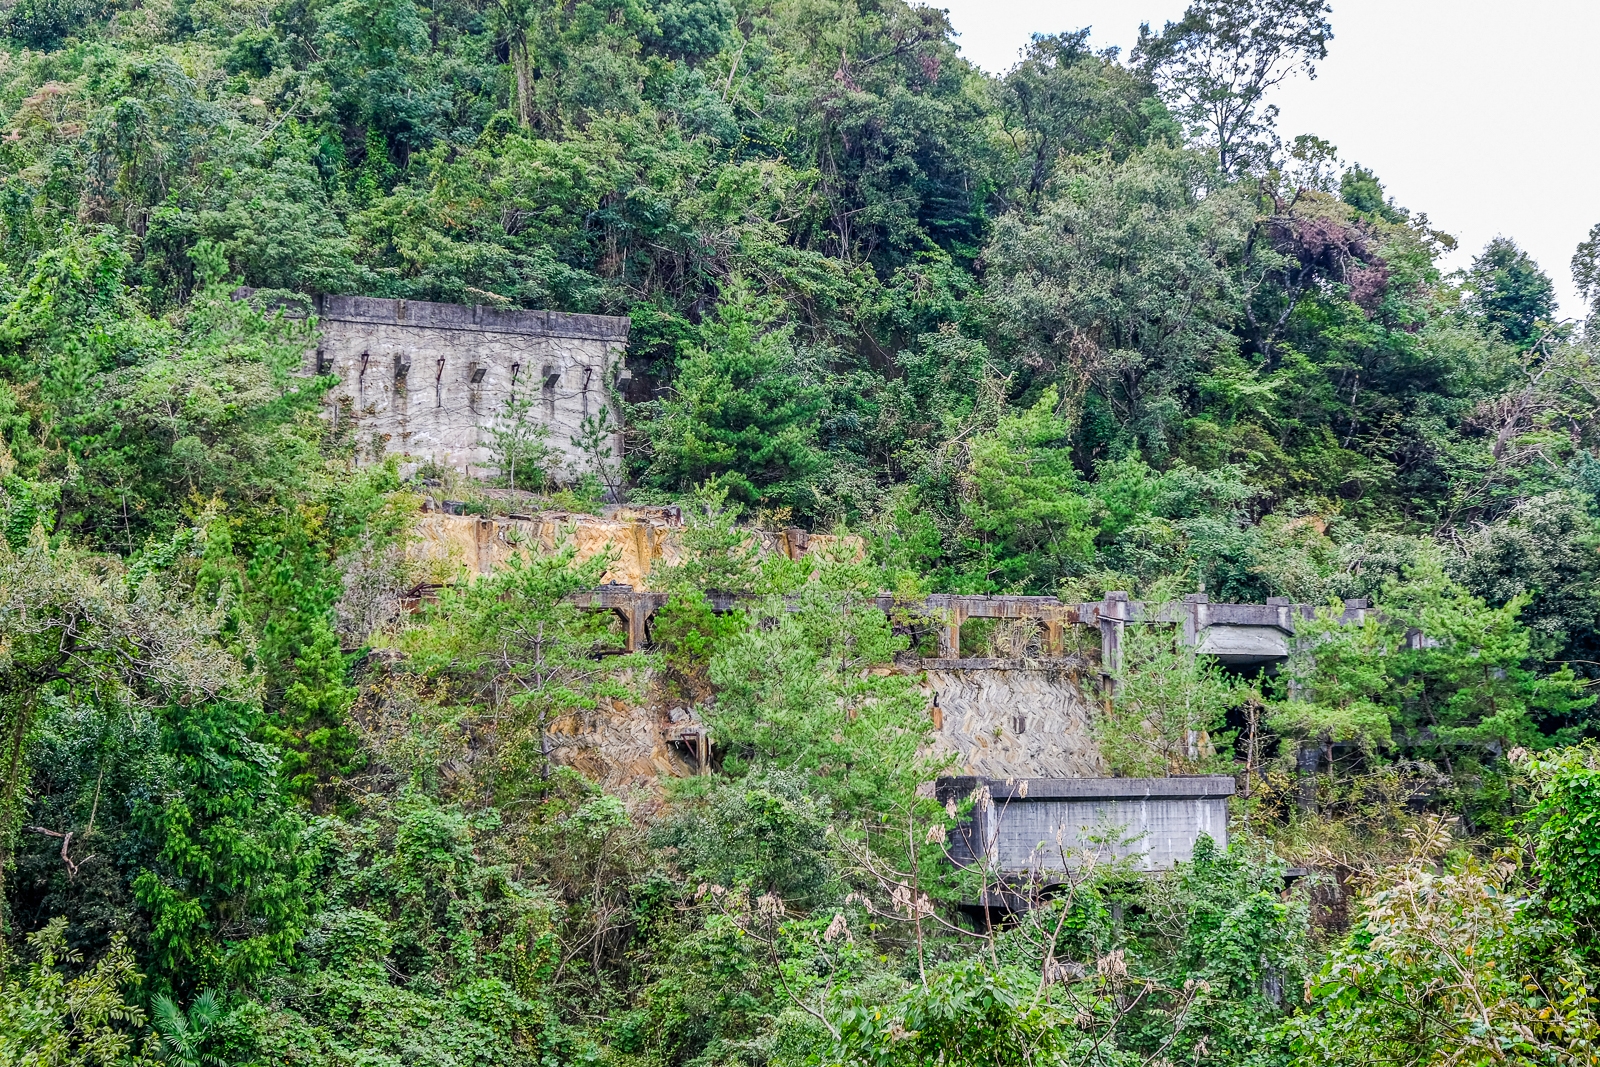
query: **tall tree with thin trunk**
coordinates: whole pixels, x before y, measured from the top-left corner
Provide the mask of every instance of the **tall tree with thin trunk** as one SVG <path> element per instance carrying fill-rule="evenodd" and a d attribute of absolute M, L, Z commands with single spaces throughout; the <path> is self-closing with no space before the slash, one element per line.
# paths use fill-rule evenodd
<path fill-rule="evenodd" d="M 1195 135 L 1210 141 L 1223 171 L 1233 173 L 1256 163 L 1272 147 L 1277 105 L 1263 105 L 1267 92 L 1299 70 L 1314 79 L 1316 63 L 1326 58 L 1328 42 L 1333 38 L 1328 0 L 1195 0 L 1177 23 L 1168 22 L 1157 35 L 1144 23 L 1134 55 Z"/>

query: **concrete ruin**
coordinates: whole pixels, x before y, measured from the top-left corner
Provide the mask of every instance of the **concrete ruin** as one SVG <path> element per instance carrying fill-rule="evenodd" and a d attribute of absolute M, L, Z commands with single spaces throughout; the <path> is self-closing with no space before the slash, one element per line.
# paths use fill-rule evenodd
<path fill-rule="evenodd" d="M 1095 708 L 1106 696 L 1107 673 L 1118 667 L 1126 626 L 1154 623 L 1181 627 L 1185 642 L 1227 664 L 1266 665 L 1287 657 L 1297 623 L 1315 615 L 1316 606 L 1275 600 L 1262 605 L 1212 604 L 1203 593 L 1164 605 L 1145 605 L 1115 591 L 1096 603 L 1064 603 L 1053 597 L 933 595 L 910 603 L 882 595 L 872 601 L 934 655 L 903 654 L 895 668 L 920 680 L 933 730 L 930 755 L 948 757 L 953 773 L 995 780 L 1096 778 L 1108 772 L 1093 735 Z M 682 516 L 676 509 L 615 507 L 604 516 L 563 513 L 487 516 L 453 515 L 434 510 L 419 517 L 410 550 L 415 564 L 437 584 L 494 573 L 516 555 L 569 540 L 582 560 L 605 554 L 610 561 L 602 585 L 581 595 L 583 606 L 615 615 L 626 651 L 649 647 L 653 617 L 667 602 L 667 595 L 652 587 L 652 573 L 682 559 Z M 632 783 L 668 768 L 689 774 L 709 758 L 705 728 L 691 708 L 614 708 L 613 721 L 573 727 L 573 753 L 590 744 L 595 750 L 585 767 L 606 780 Z M 801 561 L 822 552 L 861 553 L 860 541 L 794 530 L 750 532 L 761 551 Z M 962 655 L 963 625 L 978 618 L 1005 623 L 991 656 Z M 711 592 L 714 610 L 735 610 L 744 597 Z M 1362 601 L 1345 604 L 1345 621 L 1358 622 L 1368 609 Z"/>
<path fill-rule="evenodd" d="M 1320 605 L 1293 603 L 1286 598 L 1269 598 L 1265 604 L 1213 604 L 1204 592 L 1187 596 L 1182 600 L 1154 606 L 1130 600 L 1126 592 L 1110 592 L 1099 602 L 1073 604 L 1042 596 L 929 596 L 925 606 L 929 616 L 940 620 L 939 655 L 944 657 L 960 655 L 962 626 L 970 619 L 1032 620 L 1034 638 L 1025 627 L 1013 629 L 1014 653 L 1022 657 L 1035 643 L 1045 657 L 1063 655 L 1067 650 L 1067 634 L 1073 627 L 1097 629 L 1099 661 L 1111 670 L 1120 668 L 1124 629 L 1131 624 L 1182 625 L 1183 642 L 1229 666 L 1257 666 L 1286 660 L 1297 623 L 1314 618 Z M 1345 600 L 1342 621 L 1359 625 L 1368 609 L 1366 600 Z"/>
<path fill-rule="evenodd" d="M 942 802 L 973 800 L 970 817 L 958 826 L 949 843 L 948 853 L 957 865 L 986 868 L 1015 880 L 1019 875 L 1044 884 L 1061 881 L 1069 873 L 1120 862 L 1142 871 L 1159 871 L 1190 860 L 1202 834 L 1227 847 L 1228 799 L 1235 791 L 1235 780 L 1227 775 L 1142 779 L 1120 778 L 993 778 L 969 776 L 939 778 L 934 795 Z"/>
<path fill-rule="evenodd" d="M 480 477 L 502 474 L 494 465 L 492 432 L 519 426 L 523 434 L 536 434 L 558 454 L 561 478 L 574 478 L 589 471 L 593 461 L 574 442 L 586 417 L 605 415 L 612 458 L 622 456 L 621 418 L 614 394 L 630 323 L 624 318 L 326 294 L 313 301 L 321 332 L 319 347 L 307 356 L 306 374 L 337 375 L 340 384 L 329 395 L 327 417 L 336 423 L 349 419 L 361 457 L 370 462 L 395 453 L 408 474 L 427 462 Z"/>
<path fill-rule="evenodd" d="M 658 568 L 671 567 L 682 561 L 683 518 L 678 507 L 610 506 L 600 515 L 555 510 L 530 514 L 468 515 L 447 513 L 430 500 L 414 523 L 407 550 L 410 559 L 430 584 L 438 585 L 490 575 L 506 566 L 512 557 L 538 550 L 551 551 L 560 543 L 571 543 L 579 563 L 601 555 L 609 559 L 595 605 L 646 620 L 665 603 L 665 596 L 650 589 Z M 781 531 L 749 530 L 749 535 L 759 554 L 801 560 L 837 550 L 859 560 L 866 547 L 859 537 L 816 534 L 793 528 Z"/>

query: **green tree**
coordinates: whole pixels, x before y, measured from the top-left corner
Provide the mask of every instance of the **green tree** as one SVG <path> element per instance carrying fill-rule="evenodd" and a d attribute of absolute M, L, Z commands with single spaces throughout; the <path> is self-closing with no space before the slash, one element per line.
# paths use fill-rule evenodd
<path fill-rule="evenodd" d="M 1136 1061 L 1112 1048 L 1097 1052 L 1098 1042 L 1075 1027 L 1075 1018 L 1049 997 L 1040 997 L 1038 978 L 1006 967 L 995 968 L 978 958 L 939 967 L 925 985 L 907 991 L 887 1004 L 847 999 L 839 1013 L 839 1035 L 821 1061 L 830 1065 L 872 1064 L 878 1067 L 896 1067 L 935 1063 L 975 1067 L 999 1063 L 1055 1063 L 1085 1061 L 1119 1067 Z"/>
<path fill-rule="evenodd" d="M 648 477 L 662 487 L 682 490 L 715 479 L 745 504 L 803 509 L 811 502 L 810 482 L 824 471 L 825 458 L 816 440 L 824 396 L 793 342 L 791 328 L 764 322 L 765 312 L 736 290 L 719 310 L 717 319 L 702 326 L 702 343 L 679 358 L 672 396 L 661 402 L 661 412 L 648 426 L 654 453 Z"/>
<path fill-rule="evenodd" d="M 1002 84 L 1002 114 L 1013 133 L 1017 154 L 1016 196 L 1019 203 L 1036 210 L 1062 158 L 1109 149 L 1120 157 L 1144 143 L 1159 126 L 1150 112 L 1154 88 L 1106 54 L 1096 54 L 1089 46 L 1089 29 L 1074 32 L 1054 35 L 1035 34 L 1019 63 L 1006 74 Z"/>
<path fill-rule="evenodd" d="M 161 1061 L 171 1067 L 220 1067 L 224 1063 L 219 1057 L 202 1051 L 224 1013 L 214 992 L 208 990 L 196 995 L 187 1012 L 169 997 L 158 994 L 152 1001 L 151 1012 L 154 1029 L 160 1035 L 159 1054 Z"/>
<path fill-rule="evenodd" d="M 1468 274 L 1469 304 L 1488 330 L 1520 349 L 1529 349 L 1542 338 L 1555 316 L 1554 284 L 1525 251 L 1509 238 L 1497 237 L 1490 242 L 1473 262 Z"/>
<path fill-rule="evenodd" d="M 1571 273 L 1580 296 L 1586 304 L 1592 306 L 1600 293 L 1600 223 L 1591 228 L 1585 240 L 1579 243 L 1570 262 Z"/>
<path fill-rule="evenodd" d="M 1242 700 L 1241 687 L 1223 673 L 1210 658 L 1183 644 L 1181 631 L 1166 625 L 1151 623 L 1124 627 L 1121 663 L 1114 668 L 1111 704 L 1095 721 L 1095 733 L 1102 754 L 1117 776 L 1158 777 L 1219 771 L 1228 765 L 1218 752 L 1226 752 L 1226 739 L 1218 735 L 1230 708 Z"/>
<path fill-rule="evenodd" d="M 1093 549 L 1092 504 L 1073 463 L 1070 447 L 1071 425 L 1061 416 L 1056 391 L 1049 387 L 1033 406 L 1022 412 L 1002 415 L 992 431 L 975 436 L 967 447 L 969 461 L 964 476 L 962 514 L 971 531 L 971 582 L 980 589 L 1037 591 L 1052 588 L 1068 566 L 1086 559 Z"/>
<path fill-rule="evenodd" d="M 20 550 L 0 545 L 0 574 L 6 595 L 0 601 L 0 630 L 12 651 L 0 671 L 0 711 L 4 724 L 4 747 L 0 769 L 0 824 L 6 855 L 10 856 L 30 769 L 24 758 L 30 736 L 41 716 L 61 707 L 59 698 L 75 690 L 91 692 L 102 706 L 129 706 L 152 710 L 246 694 L 236 662 L 207 641 L 209 626 L 178 597 L 168 598 L 154 580 L 132 589 L 115 566 L 70 549 L 52 549 L 37 529 L 35 538 Z"/>
<path fill-rule="evenodd" d="M 489 442 L 492 458 L 505 485 L 513 489 L 543 489 L 552 482 L 559 451 L 547 444 L 549 428 L 534 418 L 532 413 L 539 402 L 530 389 L 525 388 L 521 397 L 513 390 L 508 396 L 489 429 Z"/>
<path fill-rule="evenodd" d="M 1282 733 L 1327 744 L 1352 740 L 1365 745 L 1401 744 L 1413 755 L 1437 759 L 1449 770 L 1459 760 L 1478 761 L 1518 746 L 1545 747 L 1591 702 L 1568 667 L 1544 671 L 1533 658 L 1532 635 L 1520 621 L 1523 597 L 1494 608 L 1448 578 L 1437 557 L 1425 557 L 1399 580 L 1387 581 L 1373 610 L 1358 624 L 1341 623 L 1342 607 L 1329 609 L 1297 633 L 1297 648 L 1291 659 L 1289 701 L 1276 705 L 1271 723 Z"/>
<path fill-rule="evenodd" d="M 1393 740 L 1394 692 L 1388 657 L 1394 647 L 1405 639 L 1373 614 L 1352 625 L 1343 622 L 1343 604 L 1318 610 L 1317 617 L 1297 626 L 1288 700 L 1275 704 L 1268 721 L 1272 728 L 1283 735 L 1325 747 L 1340 743 L 1355 743 L 1371 748 L 1386 746 Z"/>
<path fill-rule="evenodd" d="M 164 987 L 183 991 L 205 984 L 248 987 L 289 957 L 303 929 L 306 910 L 308 859 L 303 850 L 301 819 L 278 789 L 278 760 L 271 749 L 253 740 L 259 713 L 242 703 L 217 700 L 169 710 L 162 716 L 161 735 L 166 774 L 165 790 L 133 801 L 135 821 L 151 854 L 147 865 L 132 880 L 133 895 L 150 916 L 151 967 Z"/>
<path fill-rule="evenodd" d="M 1138 450 L 1158 464 L 1168 456 L 1183 423 L 1184 398 L 1200 374 L 1235 344 L 1226 327 L 1237 313 L 1240 296 L 1230 263 L 1243 249 L 1254 224 L 1254 209 L 1232 186 L 1211 191 L 1206 162 L 1192 152 L 1151 147 L 1120 163 L 1081 159 L 1064 163 L 1054 194 L 1037 213 L 1008 215 L 996 222 L 994 237 L 984 253 L 986 292 L 1009 344 L 1017 385 L 1057 383 L 1067 404 L 1081 411 L 1080 445 L 1091 455 L 1117 457 Z"/>
<path fill-rule="evenodd" d="M 1597 531 L 1593 517 L 1571 491 L 1541 494 L 1516 507 L 1466 540 L 1458 567 L 1461 583 L 1489 603 L 1504 603 L 1518 597 L 1530 598 L 1520 617 L 1534 634 L 1536 656 L 1559 661 L 1594 660 L 1600 652 L 1600 575 L 1592 574 L 1597 562 Z M 1579 673 L 1589 665 L 1578 663 Z"/>
<path fill-rule="evenodd" d="M 1351 932 L 1306 987 L 1306 1010 L 1284 1027 L 1295 1062 L 1317 1067 L 1382 1062 L 1418 1066 L 1447 1057 L 1462 1064 L 1577 1065 L 1590 1061 L 1600 1030 L 1582 968 L 1563 942 L 1562 933 L 1519 890 L 1513 870 L 1469 860 L 1436 871 L 1417 862 L 1394 869 L 1362 903 Z"/>
<path fill-rule="evenodd" d="M 796 907 L 813 909 L 841 897 L 843 885 L 827 840 L 832 812 L 825 799 L 805 795 L 805 778 L 792 773 L 755 771 L 744 778 L 720 784 L 704 804 L 682 811 L 660 831 L 660 842 L 674 848 L 692 877 L 731 889 L 745 889 L 754 897 L 772 893 Z"/>
<path fill-rule="evenodd" d="M 1177 23 L 1169 22 L 1158 35 L 1142 24 L 1135 58 L 1174 102 L 1176 110 L 1215 151 L 1220 169 L 1226 174 L 1266 162 L 1278 106 L 1264 104 L 1265 94 L 1298 70 L 1314 79 L 1316 63 L 1325 59 L 1332 34 L 1327 0 L 1196 0 Z"/>
<path fill-rule="evenodd" d="M 442 589 L 438 601 L 426 607 L 418 624 L 400 631 L 389 640 L 408 657 L 404 670 L 445 685 L 442 701 L 457 708 L 466 722 L 483 722 L 490 766 L 482 779 L 491 796 L 519 793 L 530 777 L 549 778 L 555 741 L 550 728 L 561 718 L 592 713 L 602 701 L 629 695 L 607 653 L 620 650 L 622 639 L 609 615 L 581 610 L 570 598 L 596 587 L 609 561 L 603 554 L 579 563 L 573 542 L 563 539 L 553 551 L 530 545 L 527 553 L 514 555 L 504 569 L 471 583 Z"/>
<path fill-rule="evenodd" d="M 769 596 L 750 609 L 751 625 L 721 642 L 710 662 L 709 679 L 717 688 L 715 704 L 705 712 L 726 772 L 738 775 L 757 769 L 807 775 L 843 810 L 855 812 L 892 811 L 911 803 L 917 783 L 928 777 L 935 765 L 921 752 L 932 727 L 921 694 L 911 679 L 885 670 L 907 641 L 895 635 L 884 613 L 853 589 L 810 584 L 787 597 Z"/>
<path fill-rule="evenodd" d="M 1358 165 L 1352 165 L 1340 176 L 1339 191 L 1341 199 L 1359 212 L 1380 217 L 1392 223 L 1399 223 L 1404 217 L 1403 210 L 1395 207 L 1392 198 L 1386 197 L 1384 186 L 1373 171 Z"/>
<path fill-rule="evenodd" d="M 67 969 L 84 963 L 82 956 L 67 946 L 66 919 L 57 919 L 27 938 L 36 960 L 26 968 L 10 966 L 0 972 L 0 1064 L 10 1067 L 145 1067 L 159 1062 L 135 1038 L 146 1017 L 133 998 L 141 979 L 132 952 L 120 936 L 114 939 L 108 952 L 70 976 Z"/>
<path fill-rule="evenodd" d="M 284 770 L 292 787 L 307 797 L 326 803 L 326 790 L 334 778 L 351 770 L 358 758 L 349 712 L 357 691 L 348 684 L 349 669 L 334 624 L 334 606 L 339 594 L 338 577 L 329 565 L 324 529 L 315 515 L 287 515 L 275 535 L 264 536 L 245 572 L 247 598 L 240 607 L 248 614 L 255 640 L 251 653 L 262 674 L 268 715 L 263 736 L 282 748 L 286 758 Z"/>
<path fill-rule="evenodd" d="M 1592 743 L 1567 749 L 1559 749 L 1526 762 L 1536 787 L 1536 802 L 1526 817 L 1534 855 L 1533 869 L 1552 913 L 1571 926 L 1578 946 L 1592 954 L 1600 945 L 1600 806 L 1596 806 L 1600 795 L 1600 757 Z"/>

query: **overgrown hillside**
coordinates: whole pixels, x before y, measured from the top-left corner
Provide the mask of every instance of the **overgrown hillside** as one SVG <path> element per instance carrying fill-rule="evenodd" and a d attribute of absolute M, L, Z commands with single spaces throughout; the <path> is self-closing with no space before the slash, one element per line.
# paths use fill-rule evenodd
<path fill-rule="evenodd" d="M 1550 276 L 1507 238 L 1458 273 L 1439 266 L 1454 241 L 1324 140 L 1280 135 L 1269 91 L 1336 48 L 1323 0 L 1204 0 L 1121 55 L 1081 33 L 1036 38 L 1010 73 L 991 78 L 962 59 L 943 13 L 897 0 L 144 0 L 3 0 L 0 20 L 0 1064 L 889 1065 L 1600 1064 L 1600 768 L 1592 687 L 1600 675 L 1600 372 L 1587 323 L 1556 320 Z M 1090 601 L 1114 589 L 1154 603 L 1203 589 L 1214 601 L 1375 602 L 1362 626 L 1320 619 L 1282 672 L 1222 672 L 1159 625 L 1135 630 L 1094 729 L 1117 774 L 1238 774 L 1231 841 L 1158 878 L 1095 865 L 999 926 L 941 849 L 963 812 L 930 799 L 929 719 L 913 675 L 889 670 L 909 628 L 862 600 L 881 591 L 1051 594 Z M 626 454 L 558 470 L 538 440 L 504 434 L 500 485 L 354 460 L 367 446 L 321 415 L 328 379 L 299 376 L 317 324 L 280 313 L 283 297 L 321 292 L 627 315 Z M 629 502 L 685 505 L 684 561 L 651 578 L 672 594 L 646 650 L 625 654 L 617 625 L 572 603 L 605 569 L 566 546 L 430 596 L 407 543 L 426 478 L 487 508 L 599 510 L 621 473 Z M 612 796 L 559 758 L 560 725 L 650 696 L 695 706 L 712 730 L 714 773 Z M 748 525 L 851 531 L 868 547 L 801 567 L 754 552 Z M 1600 296 L 1600 226 L 1570 264 L 1584 294 Z M 706 593 L 751 593 L 742 610 L 716 615 Z"/>

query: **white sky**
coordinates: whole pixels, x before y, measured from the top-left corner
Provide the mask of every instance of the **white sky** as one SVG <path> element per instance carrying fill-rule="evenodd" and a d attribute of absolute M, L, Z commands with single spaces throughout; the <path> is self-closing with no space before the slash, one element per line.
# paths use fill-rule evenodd
<path fill-rule="evenodd" d="M 1449 266 L 1464 266 L 1495 235 L 1510 236 L 1529 252 L 1555 281 L 1563 315 L 1582 315 L 1568 269 L 1575 246 L 1600 219 L 1600 139 L 1595 107 L 1600 100 L 1600 64 L 1593 56 L 1600 33 L 1600 4 L 1590 0 L 1332 0 L 1334 40 L 1314 82 L 1299 77 L 1278 91 L 1281 137 L 1313 132 L 1337 145 L 1342 160 L 1371 167 L 1400 205 L 1428 214 L 1431 224 L 1462 242 Z M 1156 26 L 1181 15 L 1187 0 L 931 0 L 948 9 L 964 54 L 990 72 L 1008 68 L 1033 32 L 1059 32 L 1092 26 L 1094 47 L 1133 46 L 1141 20 Z"/>

